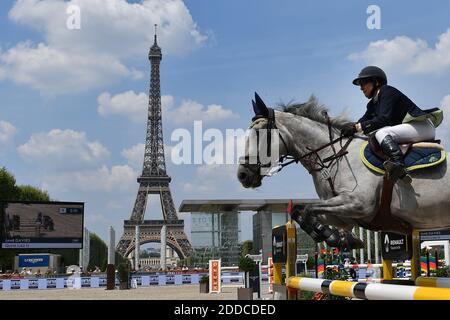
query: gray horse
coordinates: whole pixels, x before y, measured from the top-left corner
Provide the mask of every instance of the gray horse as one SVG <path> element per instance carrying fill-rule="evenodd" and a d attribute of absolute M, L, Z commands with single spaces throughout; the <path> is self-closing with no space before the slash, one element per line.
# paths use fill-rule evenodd
<path fill-rule="evenodd" d="M 280 139 L 263 140 L 271 145 L 265 146 L 260 141 L 256 147 L 259 151 L 266 150 L 278 151 L 280 155 L 301 158 L 299 161 L 311 174 L 320 202 L 303 206 L 300 217 L 293 217 L 307 233 L 317 241 L 326 241 L 329 245 L 351 249 L 364 246 L 350 231 L 354 226 L 367 225 L 374 217 L 378 209 L 380 196 L 383 184 L 383 176 L 366 168 L 360 159 L 359 152 L 362 143 L 367 140 L 367 136 L 355 136 L 348 146 L 348 153 L 334 161 L 325 173 L 318 164 L 318 159 L 324 159 L 334 154 L 332 146 L 328 146 L 314 154 L 310 151 L 326 145 L 330 142 L 330 129 L 335 138 L 340 135 L 340 129 L 349 121 L 341 117 L 331 119 L 327 115 L 327 109 L 318 103 L 315 97 L 311 97 L 308 102 L 282 107 L 282 111 L 273 110 L 274 125 L 278 130 Z M 450 228 L 450 180 L 447 174 L 448 165 L 446 161 L 436 166 L 411 172 L 412 184 L 399 180 L 394 186 L 391 205 L 392 215 L 408 223 L 417 230 Z M 245 160 L 239 165 L 237 175 L 240 182 L 246 188 L 255 188 L 261 185 L 263 177 L 261 173 L 261 163 L 250 163 L 248 150 L 252 149 L 251 141 L 247 138 Z M 268 128 L 270 119 L 268 109 L 257 95 L 254 104 L 255 117 L 250 129 L 256 131 Z M 342 144 L 338 143 L 333 145 L 337 152 L 348 139 L 343 138 Z M 392 231 L 387 224 L 382 231 Z"/>

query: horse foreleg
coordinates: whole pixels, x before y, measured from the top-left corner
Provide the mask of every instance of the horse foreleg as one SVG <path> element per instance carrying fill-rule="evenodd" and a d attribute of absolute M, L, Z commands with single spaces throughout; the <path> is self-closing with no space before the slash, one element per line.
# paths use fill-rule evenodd
<path fill-rule="evenodd" d="M 303 209 L 306 215 L 313 215 L 315 216 L 320 215 L 333 216 L 337 218 L 346 219 L 361 219 L 369 216 L 373 209 L 372 203 L 368 203 L 359 197 L 349 194 L 341 194 L 337 196 L 326 200 L 320 201 L 314 204 L 306 205 Z"/>
<path fill-rule="evenodd" d="M 355 215 L 360 215 L 364 211 L 359 202 L 354 200 L 350 195 L 341 195 L 330 199 L 322 201 L 316 204 L 294 207 L 291 216 L 300 226 L 308 234 L 317 242 L 325 241 L 329 245 L 333 247 L 338 247 L 346 249 L 355 249 L 363 247 L 363 243 L 350 231 L 352 225 L 349 225 L 341 231 L 332 228 L 326 224 L 332 221 L 338 222 L 338 226 L 342 226 L 344 221 L 350 219 L 349 214 L 353 219 Z M 335 213 L 345 209 L 348 215 L 337 214 Z"/>

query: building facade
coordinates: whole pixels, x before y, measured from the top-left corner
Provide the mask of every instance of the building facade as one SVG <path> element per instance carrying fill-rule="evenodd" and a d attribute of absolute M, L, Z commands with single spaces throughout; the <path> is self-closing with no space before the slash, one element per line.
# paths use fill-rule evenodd
<path fill-rule="evenodd" d="M 203 262 L 210 259 L 216 259 L 221 258 L 223 266 L 230 266 L 237 265 L 239 261 L 240 251 L 240 216 L 239 212 L 214 212 L 210 213 L 198 212 L 191 212 L 191 243 L 197 254 L 203 255 Z"/>

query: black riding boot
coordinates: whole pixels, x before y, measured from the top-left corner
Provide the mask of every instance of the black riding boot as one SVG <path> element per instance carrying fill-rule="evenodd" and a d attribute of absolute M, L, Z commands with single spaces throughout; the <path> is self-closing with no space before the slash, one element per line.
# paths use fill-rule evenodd
<path fill-rule="evenodd" d="M 387 171 L 387 175 L 388 179 L 395 180 L 404 178 L 407 174 L 407 173 L 403 159 L 403 155 L 401 150 L 397 142 L 388 134 L 383 140 L 380 145 L 383 151 L 390 159 L 382 163 Z"/>

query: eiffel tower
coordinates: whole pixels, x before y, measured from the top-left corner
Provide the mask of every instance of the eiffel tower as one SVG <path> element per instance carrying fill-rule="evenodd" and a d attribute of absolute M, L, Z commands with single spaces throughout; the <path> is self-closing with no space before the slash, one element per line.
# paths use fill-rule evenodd
<path fill-rule="evenodd" d="M 136 241 L 135 232 L 136 226 L 139 226 L 139 244 L 143 244 L 151 242 L 161 242 L 161 228 L 165 225 L 167 234 L 166 243 L 170 247 L 177 253 L 180 259 L 190 256 L 192 252 L 192 247 L 184 231 L 184 221 L 178 219 L 177 214 L 172 197 L 169 185 L 171 181 L 171 177 L 167 175 L 164 152 L 162 125 L 161 99 L 160 88 L 160 63 L 162 59 L 162 53 L 161 49 L 157 44 L 157 36 L 155 31 L 154 43 L 149 52 L 149 58 L 151 65 L 151 75 L 149 95 L 148 118 L 144 162 L 141 176 L 136 179 L 139 184 L 139 188 L 133 210 L 130 219 L 124 221 L 124 232 L 116 248 L 119 253 L 126 257 L 134 250 Z M 145 211 L 147 204 L 147 199 L 149 194 L 159 194 L 161 202 L 162 211 L 164 220 L 144 220 Z"/>

